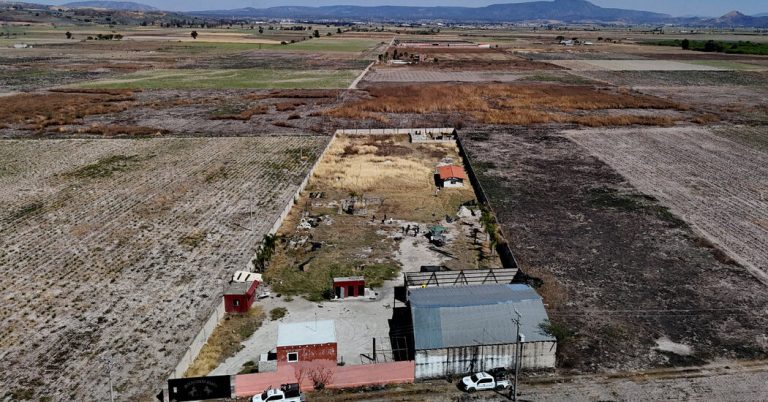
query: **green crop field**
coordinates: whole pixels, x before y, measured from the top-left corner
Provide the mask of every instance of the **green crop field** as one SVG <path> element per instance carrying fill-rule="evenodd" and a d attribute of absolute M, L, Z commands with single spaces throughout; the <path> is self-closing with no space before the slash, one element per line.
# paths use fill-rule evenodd
<path fill-rule="evenodd" d="M 686 63 L 691 64 L 702 65 L 719 68 L 726 70 L 739 71 L 759 71 L 766 70 L 766 67 L 758 65 L 739 62 L 726 60 L 687 60 Z"/>
<path fill-rule="evenodd" d="M 321 70 L 311 71 L 236 69 L 216 69 L 210 70 L 190 69 L 188 70 L 156 70 L 125 75 L 115 79 L 95 81 L 78 85 L 79 88 L 128 89 L 232 89 L 239 88 L 270 89 L 274 88 L 285 89 L 324 89 L 343 88 L 347 87 L 360 71 L 353 70 Z"/>
<path fill-rule="evenodd" d="M 291 44 L 281 45 L 270 45 L 270 48 L 279 49 L 303 51 L 336 52 L 361 52 L 372 48 L 382 42 L 374 40 L 353 39 L 319 38 L 303 41 Z"/>

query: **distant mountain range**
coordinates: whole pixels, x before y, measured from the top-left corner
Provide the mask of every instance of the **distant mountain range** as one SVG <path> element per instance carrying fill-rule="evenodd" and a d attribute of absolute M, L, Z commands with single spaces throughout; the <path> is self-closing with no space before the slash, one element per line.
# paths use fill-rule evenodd
<path fill-rule="evenodd" d="M 572 22 L 606 22 L 645 23 L 662 21 L 670 19 L 669 15 L 651 12 L 601 7 L 584 0 L 554 0 L 492 5 L 474 8 L 461 7 L 361 6 L 333 6 L 311 7 L 286 6 L 266 8 L 245 8 L 229 10 L 217 10 L 193 12 L 187 13 L 202 16 L 217 16 L 226 17 L 233 16 L 251 18 L 278 18 L 328 20 L 365 20 L 390 21 L 437 20 L 455 22 L 557 21 Z"/>
<path fill-rule="evenodd" d="M 423 21 L 439 21 L 455 23 L 492 23 L 529 21 L 548 22 L 583 23 L 658 24 L 671 24 L 702 27 L 745 27 L 768 28 L 768 12 L 751 16 L 735 11 L 716 18 L 692 17 L 673 17 L 669 15 L 644 11 L 601 7 L 584 0 L 557 0 L 545 1 L 541 0 L 521 3 L 497 4 L 481 7 L 449 7 L 445 6 L 429 7 L 401 6 L 358 6 L 344 5 L 315 7 L 285 6 L 266 8 L 248 8 L 186 12 L 179 14 L 213 18 L 323 20 L 336 21 L 414 22 Z M 158 11 L 156 7 L 134 2 L 94 0 L 65 3 L 64 6 L 72 8 L 92 8 L 122 11 L 136 11 L 147 12 Z"/>
<path fill-rule="evenodd" d="M 768 16 L 749 16 L 737 11 L 732 11 L 718 18 L 698 20 L 693 23 L 707 26 L 728 27 L 768 27 Z"/>
<path fill-rule="evenodd" d="M 133 2 L 111 1 L 81 1 L 79 2 L 72 2 L 63 4 L 63 6 L 70 8 L 89 8 L 106 9 L 126 11 L 158 11 L 157 8 L 144 4 Z"/>

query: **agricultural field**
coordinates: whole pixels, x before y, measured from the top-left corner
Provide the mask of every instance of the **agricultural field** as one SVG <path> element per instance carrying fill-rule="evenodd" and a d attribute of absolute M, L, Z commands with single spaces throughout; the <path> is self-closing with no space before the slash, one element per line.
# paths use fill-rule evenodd
<path fill-rule="evenodd" d="M 298 136 L 290 137 L 111 140 L 58 140 L 26 141 L 4 140 L 0 149 L 0 199 L 5 207 L 0 212 L 0 266 L 9 267 L 0 282 L 3 301 L 0 311 L 0 383 L 6 384 L 2 395 L 29 395 L 33 398 L 49 397 L 59 400 L 82 400 L 109 394 L 102 358 L 111 357 L 117 362 L 112 374 L 120 400 L 151 400 L 212 309 L 233 270 L 247 267 L 260 241 L 289 202 L 328 138 Z"/>
<path fill-rule="evenodd" d="M 768 284 L 768 217 L 768 155 L 763 151 L 739 144 L 700 128 L 668 129 L 622 130 L 569 130 L 566 135 L 612 167 L 640 191 L 658 199 L 710 241 L 763 282 Z M 733 127 L 726 131 L 741 132 L 759 138 L 768 137 L 768 132 L 764 128 Z"/>
<path fill-rule="evenodd" d="M 360 72 L 351 70 L 330 71 L 299 71 L 237 69 L 207 70 L 185 69 L 183 70 L 154 70 L 150 72 L 138 72 L 111 79 L 93 81 L 77 85 L 77 87 L 88 89 L 236 89 L 240 88 L 259 89 L 267 88 L 272 89 L 321 89 L 346 88 Z"/>
<path fill-rule="evenodd" d="M 768 300 L 768 287 L 716 245 L 698 232 L 702 215 L 686 214 L 674 203 L 668 210 L 666 190 L 673 194 L 695 185 L 703 192 L 730 184 L 711 180 L 733 169 L 755 169 L 734 181 L 732 191 L 722 202 L 739 204 L 738 197 L 754 201 L 761 179 L 761 168 L 728 155 L 741 149 L 737 144 L 727 149 L 717 149 L 718 142 L 701 129 L 690 129 L 687 142 L 698 141 L 699 134 L 711 141 L 708 145 L 664 142 L 670 151 L 622 147 L 632 136 L 599 135 L 608 149 L 622 149 L 622 156 L 635 161 L 634 155 L 643 155 L 645 161 L 625 177 L 570 139 L 580 140 L 578 134 L 561 135 L 556 128 L 520 128 L 471 132 L 463 135 L 464 145 L 509 242 L 523 270 L 532 277 L 547 304 L 550 318 L 559 331 L 559 366 L 566 372 L 630 371 L 653 367 L 696 365 L 719 359 L 763 359 L 768 357 L 768 342 L 764 330 L 768 324 L 764 308 Z M 712 163 L 721 163 L 720 170 L 698 182 L 679 181 L 666 186 L 659 181 L 654 189 L 643 181 L 675 172 L 675 167 L 688 170 L 703 168 Z M 706 148 L 717 153 L 704 164 L 697 164 L 675 146 L 703 156 Z M 744 217 L 728 225 L 753 227 L 751 237 L 760 233 L 759 223 Z M 669 169 L 649 158 L 669 155 Z M 701 197 L 685 212 L 697 208 L 709 209 Z M 735 188 L 746 180 L 752 183 L 746 194 Z M 639 139 L 648 138 L 643 130 L 629 130 Z M 677 129 L 656 129 L 649 132 L 673 132 Z M 758 205 L 751 214 L 765 214 Z M 745 153 L 756 157 L 755 150 Z M 705 176 L 704 170 L 694 176 Z"/>

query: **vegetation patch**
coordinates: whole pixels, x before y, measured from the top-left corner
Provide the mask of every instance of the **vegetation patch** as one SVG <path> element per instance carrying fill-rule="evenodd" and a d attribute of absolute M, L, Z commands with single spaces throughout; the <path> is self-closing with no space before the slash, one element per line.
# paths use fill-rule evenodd
<path fill-rule="evenodd" d="M 278 307 L 273 309 L 270 312 L 270 318 L 273 322 L 274 321 L 278 320 L 284 317 L 288 314 L 288 312 L 287 308 L 283 307 Z"/>
<path fill-rule="evenodd" d="M 82 167 L 71 173 L 71 176 L 79 178 L 100 178 L 111 177 L 114 173 L 127 171 L 135 167 L 143 158 L 137 155 L 115 155 L 100 159 L 96 162 Z"/>
<path fill-rule="evenodd" d="M 227 314 L 213 332 L 195 360 L 185 373 L 185 377 L 203 376 L 208 374 L 222 362 L 235 354 L 243 348 L 242 342 L 252 335 L 262 324 L 265 317 L 263 310 L 258 306 L 254 306 L 245 314 Z"/>
<path fill-rule="evenodd" d="M 655 97 L 612 90 L 596 90 L 592 87 L 536 84 L 521 85 L 511 84 L 490 84 L 472 85 L 431 84 L 400 87 L 374 87 L 367 90 L 371 97 L 324 112 L 329 116 L 354 119 L 370 119 L 389 123 L 391 114 L 447 114 L 462 113 L 471 116 L 479 123 L 520 125 L 554 123 L 574 123 L 588 126 L 643 125 L 672 125 L 675 120 L 667 116 L 623 114 L 592 115 L 585 112 L 609 109 L 657 109 L 688 110 L 685 106 Z"/>
<path fill-rule="evenodd" d="M 285 88 L 289 89 L 296 88 L 308 89 L 341 88 L 346 88 L 359 72 L 354 70 L 291 70 L 287 69 L 277 70 L 255 69 L 186 69 L 182 70 L 156 70 L 140 72 L 129 74 L 113 79 L 88 82 L 77 86 L 83 88 L 120 89 L 230 89 L 249 88 L 258 89 Z"/>
<path fill-rule="evenodd" d="M 590 203 L 595 206 L 629 212 L 638 212 L 653 215 L 667 222 L 676 227 L 684 227 L 688 225 L 676 216 L 667 208 L 659 204 L 655 197 L 650 196 L 638 193 L 623 193 L 616 189 L 607 187 L 599 187 L 588 189 L 588 198 Z"/>
<path fill-rule="evenodd" d="M 109 93 L 64 93 L 60 92 L 43 94 L 19 94 L 0 98 L 0 123 L 11 125 L 20 125 L 26 129 L 41 130 L 50 126 L 72 124 L 75 120 L 86 116 L 116 113 L 127 110 L 134 98 L 131 91 L 116 91 Z"/>
<path fill-rule="evenodd" d="M 668 40 L 663 40 L 645 41 L 644 43 L 652 45 L 679 47 L 686 50 L 691 50 L 705 52 L 714 52 L 730 54 L 741 54 L 768 55 L 768 43 L 761 43 L 749 41 L 725 41 L 705 40 L 672 39 Z"/>

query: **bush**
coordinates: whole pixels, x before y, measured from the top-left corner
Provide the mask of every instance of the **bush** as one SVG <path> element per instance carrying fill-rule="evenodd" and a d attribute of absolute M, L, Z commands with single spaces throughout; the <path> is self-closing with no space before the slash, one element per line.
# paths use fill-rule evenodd
<path fill-rule="evenodd" d="M 279 307 L 272 309 L 270 312 L 270 319 L 273 321 L 278 320 L 286 316 L 288 312 L 286 308 L 284 307 Z"/>
<path fill-rule="evenodd" d="M 558 343 L 562 345 L 568 342 L 572 337 L 575 333 L 571 330 L 563 325 L 564 324 L 554 323 L 549 320 L 547 320 L 539 325 L 540 329 L 546 334 L 555 337 Z"/>

